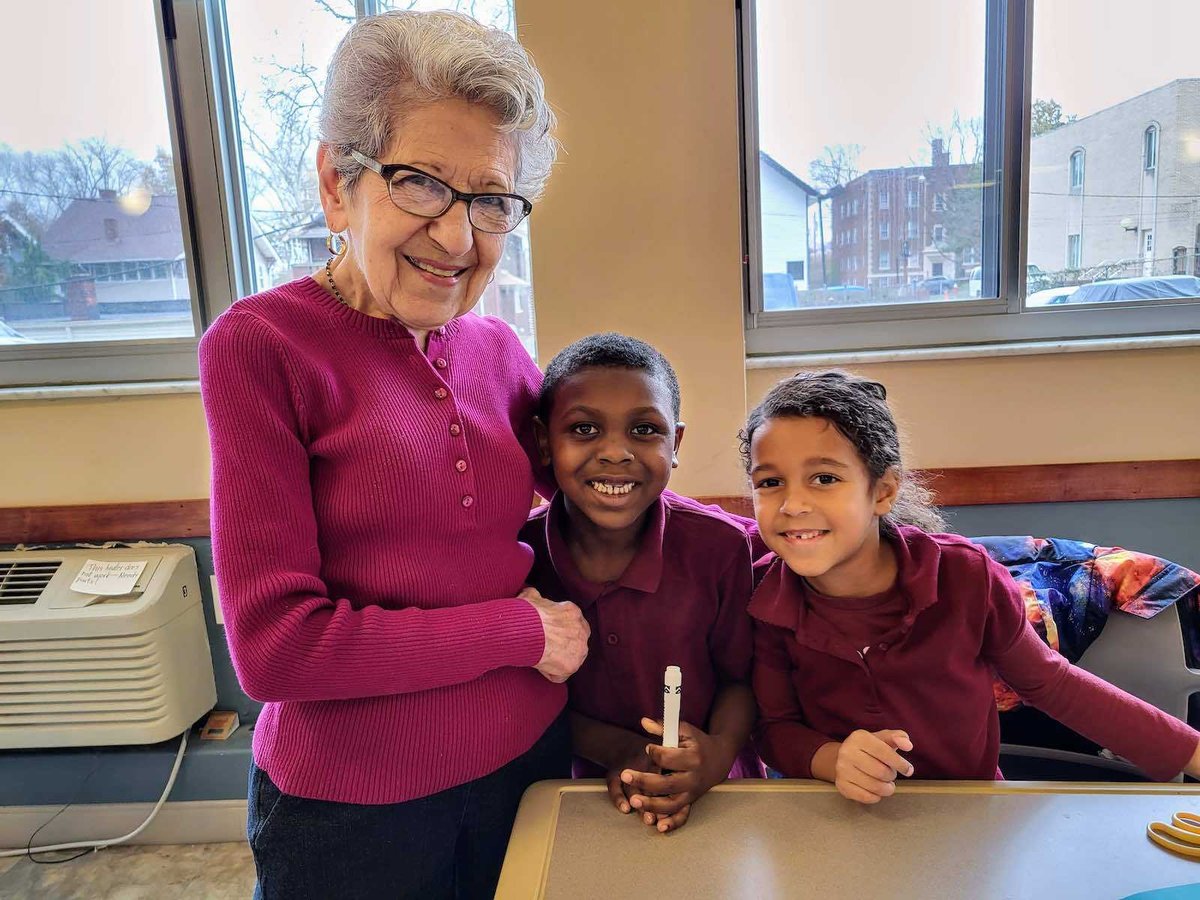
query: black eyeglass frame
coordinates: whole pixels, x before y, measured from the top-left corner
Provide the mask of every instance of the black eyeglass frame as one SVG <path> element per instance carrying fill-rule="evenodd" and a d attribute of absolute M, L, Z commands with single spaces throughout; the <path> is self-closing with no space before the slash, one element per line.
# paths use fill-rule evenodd
<path fill-rule="evenodd" d="M 497 234 L 511 233 L 531 213 L 533 204 L 519 194 L 500 192 L 471 193 L 459 191 L 438 177 L 416 167 L 404 164 L 384 164 L 351 148 L 348 153 L 358 162 L 384 179 L 388 189 L 389 198 L 398 209 L 409 214 L 431 219 L 437 218 L 445 214 L 455 202 L 462 201 L 467 204 L 468 220 L 473 227 L 486 233 Z M 413 212 L 397 205 L 391 191 L 392 180 L 397 172 L 408 171 L 430 179 L 446 188 L 450 193 L 450 200 L 440 212 L 430 215 Z M 520 218 L 506 231 L 493 231 L 476 224 L 472 215 L 472 205 L 475 198 L 502 197 L 517 201 L 521 204 L 523 212 Z"/>

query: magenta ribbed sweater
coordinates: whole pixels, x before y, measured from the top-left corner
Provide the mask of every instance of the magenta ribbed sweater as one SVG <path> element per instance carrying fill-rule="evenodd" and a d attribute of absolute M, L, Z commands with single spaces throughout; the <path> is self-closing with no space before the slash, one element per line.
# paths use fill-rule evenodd
<path fill-rule="evenodd" d="M 356 803 L 388 803 L 422 797 L 490 773 L 530 748 L 565 705 L 565 686 L 551 684 L 534 669 L 545 647 L 539 616 L 529 603 L 517 598 L 531 566 L 532 551 L 517 540 L 533 494 L 530 418 L 541 375 L 510 328 L 500 320 L 468 314 L 431 334 L 424 354 L 401 324 L 354 312 L 307 278 L 240 300 L 211 326 L 200 343 L 201 384 L 212 449 L 212 538 L 221 604 L 234 666 L 245 693 L 266 703 L 254 732 L 254 759 L 284 792 L 305 797 Z"/>

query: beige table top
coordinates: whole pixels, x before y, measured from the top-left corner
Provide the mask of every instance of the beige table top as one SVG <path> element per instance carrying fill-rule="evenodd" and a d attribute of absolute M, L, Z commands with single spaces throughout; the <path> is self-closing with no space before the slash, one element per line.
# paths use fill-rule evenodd
<path fill-rule="evenodd" d="M 1145 832 L 1149 820 L 1168 821 L 1175 810 L 1200 811 L 1200 785 L 1100 784 L 1016 782 L 907 782 L 890 798 L 871 808 L 843 799 L 828 783 L 773 779 L 730 783 L 717 788 L 695 806 L 689 823 L 676 834 L 661 835 L 611 808 L 601 781 L 553 781 L 534 785 L 522 800 L 498 888 L 497 900 L 581 900 L 634 897 L 644 900 L 731 898 L 965 898 L 1121 898 L 1139 891 L 1200 882 L 1200 863 L 1172 855 L 1148 841 Z"/>

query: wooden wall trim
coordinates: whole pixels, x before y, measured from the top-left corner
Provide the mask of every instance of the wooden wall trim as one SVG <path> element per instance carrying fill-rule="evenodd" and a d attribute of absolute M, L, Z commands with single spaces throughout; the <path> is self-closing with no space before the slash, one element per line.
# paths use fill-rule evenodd
<path fill-rule="evenodd" d="M 1113 500 L 1200 498 L 1200 459 L 1184 460 L 1144 461 L 937 469 L 924 470 L 941 506 Z M 210 531 L 208 499 L 91 505 L 0 508 L 0 544 L 188 538 L 207 537 Z M 749 498 L 738 496 L 712 496 L 699 499 L 745 515 L 753 515 Z"/>
<path fill-rule="evenodd" d="M 118 503 L 90 505 L 0 508 L 0 543 L 8 544 L 23 543 L 126 541 L 206 537 L 210 534 L 208 499 Z"/>

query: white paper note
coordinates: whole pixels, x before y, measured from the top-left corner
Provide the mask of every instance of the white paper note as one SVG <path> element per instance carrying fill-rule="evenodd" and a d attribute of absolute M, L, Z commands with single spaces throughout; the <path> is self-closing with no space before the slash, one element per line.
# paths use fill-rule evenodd
<path fill-rule="evenodd" d="M 147 560 L 135 561 L 102 561 L 87 559 L 70 587 L 74 591 L 85 594 L 105 596 L 120 596 L 130 593 L 147 564 Z"/>

